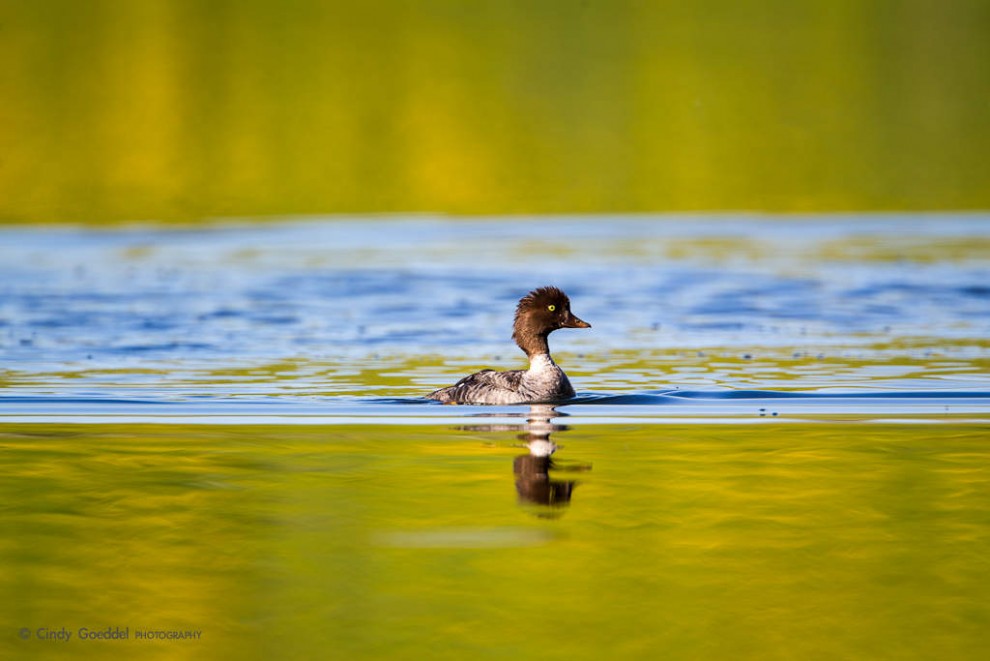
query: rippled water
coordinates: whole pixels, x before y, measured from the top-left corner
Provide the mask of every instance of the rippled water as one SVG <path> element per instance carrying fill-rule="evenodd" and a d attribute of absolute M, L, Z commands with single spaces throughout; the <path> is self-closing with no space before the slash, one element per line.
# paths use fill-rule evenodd
<path fill-rule="evenodd" d="M 208 229 L 4 230 L 0 246 L 0 359 L 7 393 L 63 398 L 68 411 L 91 397 L 162 398 L 176 405 L 209 398 L 219 407 L 234 397 L 310 404 L 315 397 L 328 411 L 347 398 L 416 397 L 480 367 L 515 368 L 525 360 L 508 338 L 515 300 L 532 287 L 553 282 L 569 291 L 576 312 L 595 326 L 591 331 L 559 331 L 551 344 L 580 392 L 606 394 L 725 389 L 827 391 L 887 390 L 990 391 L 990 217 L 921 215 L 902 217 L 814 217 L 618 218 L 458 220 L 415 218 L 218 226 Z"/>
<path fill-rule="evenodd" d="M 5 658 L 465 658 L 769 658 L 978 659 L 990 643 L 990 452 L 987 425 L 808 424 L 804 425 L 569 425 L 577 413 L 552 424 L 476 420 L 470 425 L 0 425 L 3 570 L 0 574 L 0 654 Z M 127 642 L 38 641 L 39 629 L 130 629 Z M 147 642 L 135 634 L 145 631 L 201 631 L 200 640 Z M 551 462 L 540 454 L 547 435 L 559 448 Z"/>
<path fill-rule="evenodd" d="M 990 448 L 990 217 L 986 216 L 919 216 L 482 219 L 392 218 L 221 225 L 208 228 L 24 229 L 0 231 L 0 606 L 2 657 L 403 658 L 978 658 L 990 643 Z M 561 285 L 592 330 L 559 330 L 550 341 L 579 395 L 560 407 L 449 407 L 422 400 L 422 395 L 482 367 L 517 368 L 525 359 L 508 338 L 515 301 L 532 286 Z M 127 628 L 127 641 L 80 641 L 81 629 Z M 136 640 L 136 631 L 201 631 L 198 640 Z M 77 635 L 66 643 L 44 637 L 63 627 Z"/>

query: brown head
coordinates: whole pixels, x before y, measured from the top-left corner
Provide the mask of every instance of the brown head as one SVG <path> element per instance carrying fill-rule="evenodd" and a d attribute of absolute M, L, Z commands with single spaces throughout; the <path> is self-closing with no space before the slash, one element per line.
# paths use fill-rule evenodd
<path fill-rule="evenodd" d="M 590 325 L 573 315 L 570 309 L 570 302 L 566 294 L 556 287 L 542 287 L 532 291 L 520 300 L 517 307 L 514 323 L 513 340 L 530 356 L 541 353 L 548 353 L 547 336 L 555 330 L 562 328 L 590 328 Z"/>

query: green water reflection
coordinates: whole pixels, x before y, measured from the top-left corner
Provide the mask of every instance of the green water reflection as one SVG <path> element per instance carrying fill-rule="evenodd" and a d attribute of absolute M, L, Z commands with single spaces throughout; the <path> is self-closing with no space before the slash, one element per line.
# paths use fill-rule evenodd
<path fill-rule="evenodd" d="M 46 0 L 0 4 L 0 219 L 27 221 L 162 219 L 325 212 L 434 210 L 473 213 L 735 209 L 793 210 L 983 208 L 990 206 L 990 130 L 986 121 L 990 70 L 990 5 L 980 0 L 881 2 L 788 1 L 691 3 L 614 1 L 464 2 L 458 0 L 331 2 L 316 0 L 227 2 Z"/>
<path fill-rule="evenodd" d="M 518 459 L 529 455 L 518 430 L 507 427 L 353 426 L 6 425 L 0 428 L 0 530 L 0 618 L 7 629 L 0 642 L 3 658 L 73 656 L 150 658 L 194 655 L 200 658 L 658 658 L 976 658 L 990 643 L 990 455 L 987 425 L 833 424 L 576 426 L 553 433 L 559 447 L 549 479 L 571 483 L 566 499 L 540 506 L 519 487 Z M 201 641 L 96 643 L 18 640 L 18 628 L 61 627 L 202 629 Z"/>

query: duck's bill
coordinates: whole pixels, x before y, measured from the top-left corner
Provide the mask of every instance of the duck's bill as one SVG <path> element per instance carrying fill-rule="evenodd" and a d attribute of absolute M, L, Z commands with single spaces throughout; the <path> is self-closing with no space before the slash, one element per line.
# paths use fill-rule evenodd
<path fill-rule="evenodd" d="M 568 317 L 564 322 L 563 326 L 567 328 L 591 328 L 590 324 L 572 315 L 568 315 Z"/>

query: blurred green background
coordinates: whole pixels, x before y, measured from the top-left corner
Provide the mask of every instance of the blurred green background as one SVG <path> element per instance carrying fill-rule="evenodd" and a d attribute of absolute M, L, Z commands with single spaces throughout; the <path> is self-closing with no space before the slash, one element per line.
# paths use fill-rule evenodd
<path fill-rule="evenodd" d="M 707 0 L 683 2 L 612 0 L 365 0 L 350 2 L 307 0 L 0 0 L 0 220 L 11 222 L 160 220 L 317 213 L 432 211 L 475 214 L 746 209 L 788 211 L 990 208 L 990 3 L 985 0 Z"/>

